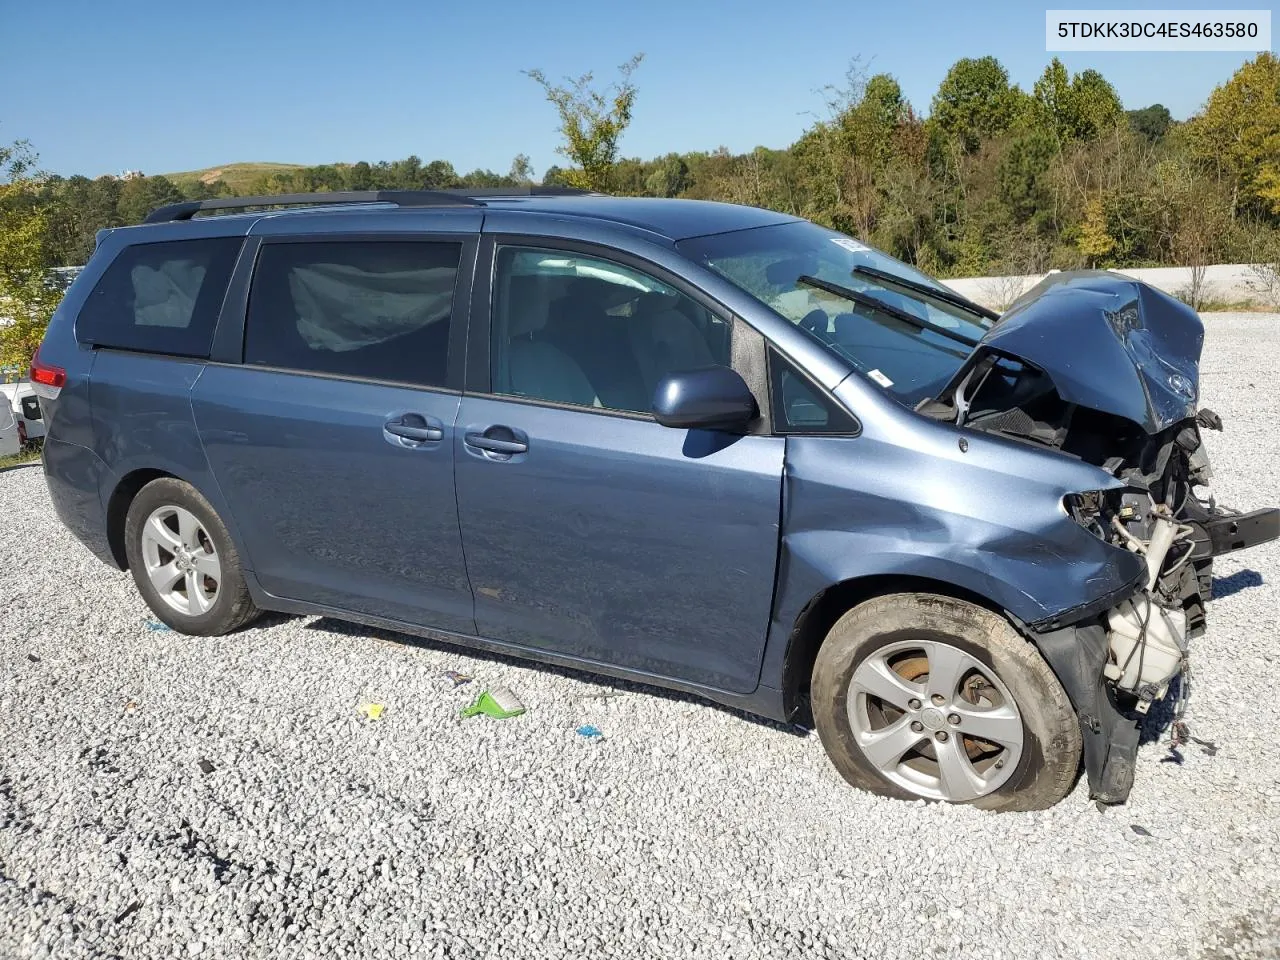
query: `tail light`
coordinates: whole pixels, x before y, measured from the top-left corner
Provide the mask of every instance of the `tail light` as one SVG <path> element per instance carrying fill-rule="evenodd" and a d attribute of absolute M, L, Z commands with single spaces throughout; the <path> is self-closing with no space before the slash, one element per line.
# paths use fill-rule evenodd
<path fill-rule="evenodd" d="M 63 368 L 41 362 L 38 349 L 31 364 L 30 377 L 34 391 L 40 396 L 51 400 L 57 398 L 66 381 L 66 373 Z"/>

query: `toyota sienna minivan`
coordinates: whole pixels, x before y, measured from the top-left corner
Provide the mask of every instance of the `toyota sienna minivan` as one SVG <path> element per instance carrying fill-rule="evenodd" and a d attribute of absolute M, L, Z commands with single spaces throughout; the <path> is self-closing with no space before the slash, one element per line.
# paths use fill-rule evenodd
<path fill-rule="evenodd" d="M 59 307 L 31 368 L 47 428 L 43 470 L 60 519 L 101 560 L 129 571 L 154 615 L 185 635 L 212 636 L 243 628 L 262 610 L 337 617 L 693 693 L 779 721 L 813 723 L 834 765 L 850 784 L 890 797 L 958 802 L 1001 811 L 1045 808 L 1066 795 L 1083 765 L 1093 797 L 1121 803 L 1132 786 L 1140 717 L 1162 698 L 1181 711 L 1190 642 L 1203 633 L 1213 557 L 1277 537 L 1276 509 L 1242 513 L 1214 505 L 1202 432 L 1223 424 L 1197 401 L 1203 326 L 1191 308 L 1144 284 L 1107 272 L 1054 273 L 999 315 L 858 240 L 794 217 L 740 205 L 533 190 L 492 192 L 365 192 L 191 201 L 157 209 L 139 226 L 100 231 L 96 252 Z"/>

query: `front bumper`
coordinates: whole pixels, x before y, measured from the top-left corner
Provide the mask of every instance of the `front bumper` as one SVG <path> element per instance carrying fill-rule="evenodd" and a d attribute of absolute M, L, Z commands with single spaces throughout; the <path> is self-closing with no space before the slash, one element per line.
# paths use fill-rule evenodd
<path fill-rule="evenodd" d="M 1265 508 L 1241 514 L 1205 510 L 1201 508 L 1193 511 L 1187 522 L 1196 529 L 1191 538 L 1193 545 L 1192 560 L 1205 559 L 1244 549 L 1280 538 L 1280 508 Z"/>

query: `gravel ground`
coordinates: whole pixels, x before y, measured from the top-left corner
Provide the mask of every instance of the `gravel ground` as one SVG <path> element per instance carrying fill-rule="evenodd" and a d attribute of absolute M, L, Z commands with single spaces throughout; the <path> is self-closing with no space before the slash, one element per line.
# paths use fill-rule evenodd
<path fill-rule="evenodd" d="M 205 641 L 154 630 L 129 577 L 95 561 L 55 521 L 38 467 L 0 475 L 0 957 L 340 956 L 529 957 L 976 957 L 1259 958 L 1280 956 L 1280 686 L 1280 552 L 1274 544 L 1219 562 L 1209 635 L 1198 644 L 1190 722 L 1198 739 L 1177 764 L 1158 741 L 1143 748 L 1130 804 L 1099 812 L 1082 784 L 1051 812 L 1010 815 L 881 800 L 844 787 L 816 740 L 688 698 L 517 663 L 320 619 L 272 617 L 237 635 Z M 1245 507 L 1280 503 L 1276 426 L 1280 419 L 1280 317 L 1224 314 L 1208 318 L 1204 401 L 1224 416 L 1227 432 L 1208 435 L 1221 501 Z M 458 718 L 480 684 L 508 683 L 530 708 L 518 719 Z M 440 674 L 453 668 L 478 678 L 458 689 Z M 356 712 L 372 700 L 387 705 L 377 722 Z M 575 734 L 582 723 L 600 728 L 602 741 Z"/>

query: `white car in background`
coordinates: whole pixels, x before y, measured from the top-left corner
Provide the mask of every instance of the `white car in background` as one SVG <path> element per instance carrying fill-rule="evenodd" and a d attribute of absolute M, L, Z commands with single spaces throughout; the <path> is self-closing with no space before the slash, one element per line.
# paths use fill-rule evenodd
<path fill-rule="evenodd" d="M 16 422 L 20 444 L 24 445 L 34 440 L 41 439 L 45 436 L 45 427 L 37 396 L 31 383 L 26 381 L 12 383 L 0 383 L 0 395 L 4 400 L 3 406 L 10 410 Z M 0 412 L 0 420 L 5 416 Z"/>
<path fill-rule="evenodd" d="M 21 449 L 18 422 L 9 404 L 0 404 L 0 458 L 16 455 Z"/>

